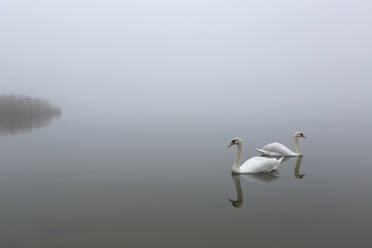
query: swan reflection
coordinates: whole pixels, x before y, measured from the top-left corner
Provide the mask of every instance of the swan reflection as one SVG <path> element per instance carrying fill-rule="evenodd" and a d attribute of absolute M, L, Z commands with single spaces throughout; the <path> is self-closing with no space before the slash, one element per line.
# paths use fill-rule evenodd
<path fill-rule="evenodd" d="M 294 177 L 298 179 L 302 179 L 306 174 L 301 174 L 300 171 L 301 166 L 303 158 L 302 156 L 296 159 L 296 161 L 294 169 Z M 285 162 L 289 160 L 294 159 L 290 157 L 287 157 L 283 159 L 283 162 Z"/>
<path fill-rule="evenodd" d="M 301 174 L 300 171 L 301 166 L 303 158 L 303 156 L 299 156 L 301 157 L 297 157 L 296 162 L 294 169 L 294 177 L 298 179 L 302 179 L 306 174 Z M 291 160 L 295 158 L 291 157 L 284 157 L 281 164 L 279 168 L 285 164 L 288 160 Z M 262 157 L 269 157 L 271 156 L 262 155 Z"/>
<path fill-rule="evenodd" d="M 300 170 L 302 162 L 303 157 L 298 157 L 297 162 L 296 160 L 296 165 L 294 169 L 294 175 L 297 179 L 301 179 L 307 174 L 300 174 Z"/>
<path fill-rule="evenodd" d="M 243 204 L 243 198 L 241 186 L 241 178 L 250 182 L 261 183 L 270 183 L 279 178 L 280 174 L 276 171 L 274 171 L 269 173 L 253 174 L 238 174 L 232 173 L 232 178 L 234 182 L 237 194 L 237 200 L 227 199 L 232 203 L 233 207 L 240 208 Z"/>

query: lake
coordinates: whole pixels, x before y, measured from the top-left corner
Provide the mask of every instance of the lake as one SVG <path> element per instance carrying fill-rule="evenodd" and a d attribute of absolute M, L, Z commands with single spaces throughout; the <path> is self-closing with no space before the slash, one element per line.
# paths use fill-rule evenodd
<path fill-rule="evenodd" d="M 370 242 L 372 200 L 370 190 L 372 186 L 371 175 L 370 147 L 372 118 L 360 109 L 330 107 L 311 109 L 299 113 L 295 108 L 286 113 L 272 113 L 255 110 L 244 104 L 240 108 L 241 114 L 224 108 L 218 113 L 205 110 L 197 112 L 170 113 L 155 117 L 157 113 L 127 114 L 125 108 L 117 114 L 98 113 L 85 115 L 81 110 L 64 109 L 60 118 L 51 122 L 49 126 L 34 129 L 30 132 L 0 137 L 1 157 L 0 189 L 1 247 L 13 248 L 76 247 L 230 247 L 238 246 L 269 247 L 336 247 L 365 246 Z M 300 140 L 304 153 L 303 159 L 291 158 L 282 163 L 276 175 L 232 175 L 231 170 L 236 148 L 226 148 L 231 139 L 236 136 L 243 138 L 243 160 L 258 154 L 253 149 L 277 140 L 294 150 L 293 131 L 303 131 L 308 138 Z"/>

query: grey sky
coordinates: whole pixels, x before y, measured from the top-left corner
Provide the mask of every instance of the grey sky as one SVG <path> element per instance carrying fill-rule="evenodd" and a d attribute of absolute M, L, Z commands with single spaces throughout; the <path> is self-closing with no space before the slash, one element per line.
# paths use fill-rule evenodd
<path fill-rule="evenodd" d="M 371 91 L 372 34 L 370 30 L 372 5 L 371 1 L 235 1 L 215 1 L 195 0 L 181 1 L 161 0 L 157 1 L 147 0 L 126 1 L 100 0 L 95 1 L 81 0 L 49 1 L 3 0 L 0 4 L 0 18 L 1 44 L 0 71 L 1 93 L 17 93 L 46 98 L 66 108 L 93 106 L 92 111 L 99 109 L 118 109 L 133 103 L 140 109 L 145 109 L 148 104 L 164 111 L 180 111 L 189 112 L 207 109 L 216 111 L 220 108 L 233 108 L 237 102 L 267 109 L 272 107 L 295 110 L 299 105 L 306 109 L 337 106 L 340 101 L 354 102 L 352 106 L 370 109 L 369 95 Z"/>

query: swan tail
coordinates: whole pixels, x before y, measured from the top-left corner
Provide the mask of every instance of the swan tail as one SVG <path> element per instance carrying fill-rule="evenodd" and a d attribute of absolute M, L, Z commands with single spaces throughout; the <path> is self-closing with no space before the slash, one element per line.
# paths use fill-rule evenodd
<path fill-rule="evenodd" d="M 284 158 L 284 156 L 280 157 L 278 160 L 277 158 L 278 163 L 274 166 L 272 170 L 274 171 L 277 170 L 277 169 L 283 160 Z"/>
<path fill-rule="evenodd" d="M 282 157 L 278 159 L 279 163 L 281 163 L 283 161 L 284 157 L 283 155 Z"/>
<path fill-rule="evenodd" d="M 264 150 L 262 149 L 261 149 L 255 148 L 255 150 L 264 155 L 268 153 Z"/>
<path fill-rule="evenodd" d="M 260 153 L 262 154 L 260 155 L 269 156 L 276 157 L 281 156 L 280 154 L 273 152 L 268 151 L 264 149 L 260 149 L 256 148 L 254 149 Z"/>

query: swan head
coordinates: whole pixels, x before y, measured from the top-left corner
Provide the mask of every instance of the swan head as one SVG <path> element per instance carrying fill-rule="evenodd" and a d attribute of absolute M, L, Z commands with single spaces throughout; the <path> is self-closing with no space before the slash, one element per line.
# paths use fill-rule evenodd
<path fill-rule="evenodd" d="M 234 137 L 228 147 L 232 147 L 234 145 L 238 145 L 242 143 L 242 139 L 238 137 L 235 137 L 235 139 Z"/>
<path fill-rule="evenodd" d="M 295 132 L 294 135 L 295 137 L 302 138 L 306 138 L 306 135 L 305 137 L 303 132 Z"/>

